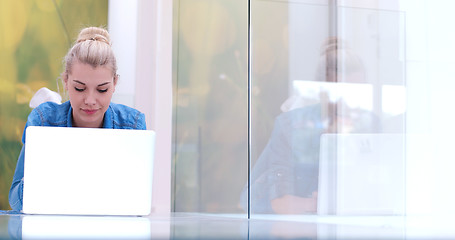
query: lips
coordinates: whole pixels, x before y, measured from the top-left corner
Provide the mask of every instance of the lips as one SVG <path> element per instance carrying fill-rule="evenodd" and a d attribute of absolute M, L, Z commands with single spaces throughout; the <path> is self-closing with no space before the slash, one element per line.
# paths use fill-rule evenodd
<path fill-rule="evenodd" d="M 82 111 L 89 115 L 91 115 L 95 114 L 98 110 L 99 109 L 82 109 Z"/>

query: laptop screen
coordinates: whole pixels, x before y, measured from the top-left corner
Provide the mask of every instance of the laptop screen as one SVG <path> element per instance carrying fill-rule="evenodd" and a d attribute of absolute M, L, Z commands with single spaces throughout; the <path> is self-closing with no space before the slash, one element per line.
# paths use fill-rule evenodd
<path fill-rule="evenodd" d="M 28 127 L 26 133 L 25 158 L 24 167 L 23 212 L 35 214 L 71 214 L 94 215 L 147 215 L 151 212 L 152 181 L 155 133 L 149 130 L 94 129 L 86 128 L 36 127 Z"/>

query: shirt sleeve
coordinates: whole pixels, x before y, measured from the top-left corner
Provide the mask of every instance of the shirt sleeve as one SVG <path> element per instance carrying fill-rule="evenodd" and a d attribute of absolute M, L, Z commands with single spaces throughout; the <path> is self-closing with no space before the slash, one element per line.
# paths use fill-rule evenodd
<path fill-rule="evenodd" d="M 40 126 L 42 122 L 43 115 L 40 113 L 38 108 L 36 108 L 29 114 L 26 125 L 23 132 L 22 141 L 23 145 L 17 162 L 15 172 L 9 193 L 9 202 L 12 209 L 16 211 L 21 211 L 22 209 L 23 198 L 24 172 L 25 145 L 26 130 L 28 126 Z"/>
<path fill-rule="evenodd" d="M 145 115 L 142 113 L 140 113 L 138 118 L 137 127 L 138 130 L 146 130 L 146 128 Z"/>
<path fill-rule="evenodd" d="M 23 190 L 24 162 L 24 155 L 25 145 L 23 145 L 17 162 L 16 168 L 11 187 L 9 193 L 9 202 L 12 209 L 16 211 L 22 211 Z"/>

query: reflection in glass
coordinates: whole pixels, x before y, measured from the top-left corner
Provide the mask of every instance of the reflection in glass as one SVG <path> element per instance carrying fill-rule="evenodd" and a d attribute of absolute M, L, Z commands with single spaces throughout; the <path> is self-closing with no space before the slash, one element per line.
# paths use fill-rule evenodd
<path fill-rule="evenodd" d="M 242 212 L 238 205 L 238 197 L 247 178 L 248 128 L 247 71 L 247 52 L 248 36 L 247 2 L 242 0 L 176 0 L 173 5 L 177 8 L 174 20 L 176 26 L 174 60 L 174 95 L 173 158 L 173 210 L 179 212 L 202 212 L 225 213 Z"/>
<path fill-rule="evenodd" d="M 400 215 L 404 213 L 404 160 L 404 134 L 384 134 L 380 133 L 366 134 L 321 134 L 320 147 L 318 190 L 317 213 L 324 215 Z"/>
<path fill-rule="evenodd" d="M 320 201 L 326 198 L 320 190 L 320 183 L 323 179 L 326 184 L 334 184 L 339 187 L 330 187 L 346 194 L 356 185 L 350 179 L 345 186 L 339 186 L 341 180 L 332 174 L 333 180 L 321 174 L 321 152 L 325 155 L 330 154 L 329 145 L 335 148 L 334 157 L 329 164 L 332 169 L 338 167 L 349 171 L 335 170 L 337 174 L 349 173 L 359 182 L 369 182 L 363 179 L 368 171 L 377 178 L 377 182 L 404 186 L 403 130 L 403 121 L 406 108 L 405 99 L 402 33 L 402 17 L 399 12 L 384 12 L 364 9 L 336 8 L 338 16 L 335 26 L 327 20 L 333 18 L 332 5 L 316 5 L 270 1 L 252 1 L 251 26 L 252 70 L 252 159 L 253 163 L 250 192 L 250 209 L 252 213 L 299 214 L 317 214 Z M 382 189 L 385 185 L 381 184 L 377 186 L 371 185 L 369 190 L 382 197 L 375 199 L 377 205 L 342 212 L 326 211 L 320 214 L 402 214 L 404 198 L 389 198 L 398 191 L 391 188 Z M 367 144 L 371 143 L 370 154 L 354 155 L 363 149 L 365 141 L 353 146 L 355 151 L 349 152 L 350 137 L 343 140 L 329 141 L 335 143 L 321 145 L 322 135 L 333 135 L 336 140 L 342 135 L 362 134 L 368 138 Z M 399 133 L 391 137 L 398 142 L 397 151 L 391 152 L 397 161 L 390 166 L 380 160 L 387 158 L 378 154 L 378 149 L 386 149 L 384 133 Z M 380 211 L 387 201 L 396 201 L 391 204 L 399 206 L 392 211 Z M 355 193 L 358 199 L 366 199 L 367 191 Z M 246 186 L 241 197 L 241 204 L 247 197 Z M 350 202 L 356 196 L 350 196 L 343 199 Z M 268 89 L 274 89 L 275 94 L 266 94 Z M 395 167 L 396 174 L 386 174 Z M 336 204 L 340 204 L 341 199 L 334 199 Z M 371 139 L 379 137 L 378 144 Z M 273 12 L 274 18 L 270 18 L 269 13 Z M 378 21 L 386 17 L 388 21 Z M 265 55 L 266 49 L 272 53 Z M 268 67 L 268 71 L 263 71 L 263 67 Z M 271 58 L 267 62 L 262 58 Z M 403 187 L 398 192 L 403 194 Z M 249 206 L 243 205 L 245 211 Z M 373 24 L 361 25 L 366 22 Z"/>

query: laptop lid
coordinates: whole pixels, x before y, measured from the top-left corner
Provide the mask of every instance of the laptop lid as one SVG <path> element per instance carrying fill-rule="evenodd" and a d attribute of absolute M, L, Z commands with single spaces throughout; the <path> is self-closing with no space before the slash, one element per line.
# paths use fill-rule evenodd
<path fill-rule="evenodd" d="M 405 198 L 405 175 L 404 134 L 323 134 L 321 137 L 318 194 L 318 214 L 341 215 L 399 215 L 404 214 Z"/>
<path fill-rule="evenodd" d="M 30 126 L 26 131 L 26 138 L 24 166 L 23 213 L 32 214 L 111 215 L 148 215 L 151 211 L 154 149 L 155 143 L 155 133 L 149 130 L 98 129 L 88 128 L 44 127 Z"/>

